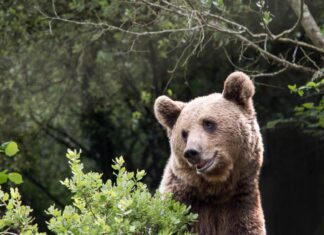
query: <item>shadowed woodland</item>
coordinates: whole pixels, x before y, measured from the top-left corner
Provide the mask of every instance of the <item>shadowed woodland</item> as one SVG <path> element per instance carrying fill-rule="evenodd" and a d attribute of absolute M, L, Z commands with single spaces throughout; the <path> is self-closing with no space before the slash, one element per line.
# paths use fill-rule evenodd
<path fill-rule="evenodd" d="M 49 216 L 43 212 L 54 202 L 60 209 L 70 202 L 69 194 L 59 182 L 71 174 L 64 156 L 67 148 L 81 150 L 86 171 L 102 172 L 104 180 L 114 178 L 111 167 L 112 161 L 116 156 L 123 156 L 128 170 L 144 169 L 147 173 L 143 180 L 152 192 L 158 187 L 164 167 L 169 156 L 169 143 L 164 131 L 154 117 L 153 106 L 155 98 L 164 94 L 176 100 L 187 101 L 195 97 L 222 91 L 225 78 L 236 69 L 251 75 L 256 88 L 254 102 L 265 145 L 264 163 L 260 178 L 260 185 L 268 235 L 301 234 L 324 234 L 324 86 L 323 66 L 324 56 L 324 2 L 320 0 L 286 0 L 280 1 L 250 0 L 173 0 L 110 1 L 106 0 L 84 1 L 79 0 L 67 1 L 23 1 L 13 0 L 0 3 L 0 111 L 1 142 L 13 140 L 19 144 L 19 154 L 13 158 L 0 157 L 1 170 L 18 171 L 23 177 L 24 183 L 19 186 L 23 202 L 34 209 L 32 214 L 42 231 L 46 231 L 46 221 Z M 2 188 L 7 189 L 13 184 L 5 183 Z"/>

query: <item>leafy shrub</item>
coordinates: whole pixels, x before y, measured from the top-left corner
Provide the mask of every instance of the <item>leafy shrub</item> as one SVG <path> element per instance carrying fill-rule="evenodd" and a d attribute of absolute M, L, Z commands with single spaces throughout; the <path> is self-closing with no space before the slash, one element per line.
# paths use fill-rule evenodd
<path fill-rule="evenodd" d="M 316 97 L 316 102 L 308 102 L 304 103 L 300 106 L 295 107 L 294 112 L 295 110 L 295 116 L 297 117 L 305 123 L 307 127 L 314 128 L 324 128 L 324 98 L 323 94 L 324 88 L 324 78 L 320 79 L 322 80 L 308 82 L 306 85 L 298 87 L 296 85 L 288 86 L 291 92 L 298 93 L 300 97 L 305 94 L 310 97 Z"/>
<path fill-rule="evenodd" d="M 296 120 L 304 127 L 307 132 L 314 134 L 318 136 L 322 139 L 324 139 L 324 94 L 323 96 L 324 88 L 324 80 L 323 76 L 313 80 L 307 83 L 303 86 L 297 87 L 296 85 L 292 85 L 288 86 L 288 87 L 292 93 L 296 93 L 305 100 L 301 105 L 294 107 L 294 115 Z"/>
<path fill-rule="evenodd" d="M 38 229 L 37 225 L 32 224 L 33 219 L 29 216 L 32 211 L 30 207 L 22 205 L 21 198 L 17 188 L 10 188 L 10 194 L 3 192 L 0 188 L 0 199 L 1 203 L 0 206 L 5 207 L 6 210 L 4 215 L 0 218 L 0 234 L 8 234 L 12 235 L 16 234 L 27 235 L 40 235 L 45 233 L 38 233 Z"/>
<path fill-rule="evenodd" d="M 72 176 L 70 179 L 65 179 L 62 183 L 72 192 L 72 204 L 67 206 L 62 211 L 52 206 L 46 212 L 52 217 L 48 222 L 48 229 L 57 234 L 164 234 L 189 234 L 188 225 L 197 219 L 197 215 L 189 212 L 189 208 L 172 199 L 170 195 L 162 195 L 157 192 L 153 196 L 149 191 L 146 185 L 140 182 L 145 174 L 145 171 L 127 172 L 123 165 L 124 161 L 122 157 L 116 159 L 114 163 L 113 168 L 117 177 L 115 184 L 110 180 L 104 183 L 101 181 L 101 174 L 93 172 L 83 173 L 83 165 L 80 161 L 80 152 L 68 150 L 66 156 L 69 160 Z M 0 190 L 0 198 L 2 205 L 6 207 L 5 215 L 0 218 L 0 228 L 4 231 L 20 234 L 37 234 L 37 225 L 31 225 L 32 220 L 28 214 L 32 211 L 29 207 L 21 205 L 20 195 L 16 189 L 11 189 L 10 195 Z"/>
<path fill-rule="evenodd" d="M 274 128 L 277 124 L 284 123 L 294 122 L 303 127 L 304 131 L 320 137 L 320 139 L 324 139 L 324 77 L 317 77 L 312 80 L 304 85 L 300 86 L 295 85 L 288 85 L 290 92 L 297 94 L 301 97 L 302 103 L 294 108 L 293 117 L 291 118 L 284 118 L 271 121 L 267 123 L 267 128 Z"/>

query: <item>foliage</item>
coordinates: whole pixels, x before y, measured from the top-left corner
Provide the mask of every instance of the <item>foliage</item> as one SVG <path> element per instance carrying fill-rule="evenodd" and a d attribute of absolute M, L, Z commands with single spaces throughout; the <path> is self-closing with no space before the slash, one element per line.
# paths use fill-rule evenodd
<path fill-rule="evenodd" d="M 324 94 L 323 96 L 324 88 L 324 78 L 317 78 L 308 82 L 304 85 L 300 86 L 295 85 L 288 85 L 288 89 L 290 90 L 290 93 L 297 94 L 304 102 L 294 107 L 293 112 L 293 117 L 287 118 L 282 118 L 273 120 L 267 123 L 267 128 L 274 128 L 278 124 L 288 123 L 293 122 L 297 122 L 305 131 L 318 136 L 322 139 L 324 138 Z"/>
<path fill-rule="evenodd" d="M 104 183 L 101 179 L 101 174 L 93 172 L 83 173 L 83 165 L 80 161 L 80 152 L 68 150 L 66 156 L 69 160 L 72 176 L 70 179 L 65 179 L 62 183 L 71 191 L 73 204 L 67 206 L 62 210 L 58 209 L 52 205 L 46 212 L 52 217 L 48 223 L 48 229 L 57 234 L 189 234 L 188 225 L 197 219 L 197 215 L 189 212 L 189 208 L 173 200 L 170 195 L 162 195 L 157 192 L 154 196 L 149 192 L 146 185 L 141 182 L 146 171 L 127 172 L 124 166 L 124 159 L 121 157 L 116 159 L 113 166 L 117 178 L 115 184 L 110 180 Z M 1 205 L 6 207 L 5 215 L 0 218 L 0 227 L 3 231 L 22 234 L 38 234 L 36 225 L 32 225 L 32 220 L 29 214 L 33 211 L 28 207 L 21 204 L 21 199 L 17 189 L 10 188 L 10 195 L 0 190 Z"/>
<path fill-rule="evenodd" d="M 12 157 L 17 154 L 19 150 L 18 147 L 17 143 L 13 141 L 11 141 L 9 142 L 3 143 L 0 147 L 0 153 L 4 153 L 6 156 L 11 157 Z"/>
<path fill-rule="evenodd" d="M 8 169 L 7 169 L 0 171 L 0 184 L 3 184 L 7 182 L 8 180 L 8 179 L 15 184 L 19 184 L 23 183 L 22 175 L 16 172 L 12 172 L 8 173 Z M 19 151 L 17 143 L 13 141 L 3 143 L 0 147 L 0 153 L 2 153 L 6 156 L 10 158 L 16 155 L 18 152 Z"/>
<path fill-rule="evenodd" d="M 37 225 L 32 224 L 33 220 L 30 216 L 32 209 L 28 206 L 22 205 L 21 198 L 17 188 L 10 188 L 10 194 L 3 192 L 0 187 L 0 195 L 1 207 L 5 207 L 6 211 L 4 215 L 0 219 L 0 234 L 10 234 L 33 235 L 40 235 L 44 233 L 38 233 L 38 229 Z"/>
<path fill-rule="evenodd" d="M 266 8 L 266 4 L 265 0 L 258 0 L 256 4 L 256 5 L 259 9 L 260 13 L 262 17 L 262 23 L 259 23 L 264 27 L 268 27 L 268 26 L 272 20 L 272 18 L 271 14 L 269 10 L 265 10 Z"/>
<path fill-rule="evenodd" d="M 324 138 L 324 94 L 323 96 L 324 88 L 324 78 L 320 78 L 322 79 L 317 79 L 309 82 L 304 85 L 299 87 L 295 84 L 293 85 L 289 85 L 288 87 L 292 93 L 297 93 L 301 97 L 310 98 L 310 101 L 305 102 L 298 106 L 294 107 L 294 114 L 298 121 L 300 122 L 308 128 L 312 130 L 312 132 L 323 136 Z"/>

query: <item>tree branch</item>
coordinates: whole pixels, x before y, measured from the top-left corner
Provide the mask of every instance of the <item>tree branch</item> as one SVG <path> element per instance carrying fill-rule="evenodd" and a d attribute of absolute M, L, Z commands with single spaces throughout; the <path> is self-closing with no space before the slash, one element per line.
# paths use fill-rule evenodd
<path fill-rule="evenodd" d="M 277 35 L 276 36 L 275 34 L 273 39 L 275 40 L 282 37 L 283 36 L 292 32 L 297 28 L 301 21 L 303 17 L 303 10 L 304 0 L 300 0 L 299 7 L 299 9 L 298 18 L 296 22 L 293 26 L 293 27 L 289 29 L 284 31 L 281 33 Z M 296 10 L 298 6 L 298 5 L 297 1 L 299 0 L 294 0 L 296 5 Z"/>
<path fill-rule="evenodd" d="M 262 48 L 252 41 L 248 39 L 242 35 L 238 34 L 229 34 L 232 36 L 236 38 L 245 43 L 255 50 L 260 53 L 262 57 L 270 59 L 274 62 L 285 67 L 301 71 L 307 73 L 314 74 L 317 70 L 307 67 L 294 63 L 291 62 L 285 59 L 279 57 L 269 52 Z M 210 24 L 209 25 L 212 29 L 214 26 Z M 229 33 L 225 31 L 223 31 L 226 33 Z"/>
<path fill-rule="evenodd" d="M 324 50 L 322 46 L 312 45 L 301 41 L 281 37 L 290 33 L 296 29 L 300 22 L 304 22 L 310 14 L 307 6 L 303 4 L 304 0 L 287 0 L 294 1 L 299 7 L 298 15 L 298 19 L 292 28 L 288 29 L 277 35 L 273 35 L 270 31 L 270 36 L 266 33 L 254 33 L 245 26 L 238 23 L 232 20 L 219 15 L 212 14 L 202 9 L 196 9 L 192 3 L 188 5 L 188 1 L 183 5 L 164 0 L 157 2 L 149 0 L 142 0 L 132 3 L 137 4 L 145 5 L 151 10 L 161 12 L 167 14 L 175 14 L 182 18 L 188 27 L 156 30 L 152 30 L 142 27 L 135 31 L 130 27 L 124 28 L 123 25 L 117 26 L 101 22 L 97 23 L 89 21 L 80 21 L 62 18 L 55 11 L 53 18 L 41 12 L 50 22 L 55 21 L 59 21 L 81 25 L 88 25 L 102 29 L 102 31 L 117 31 L 136 36 L 148 36 L 184 32 L 189 34 L 191 39 L 180 57 L 187 56 L 184 58 L 184 64 L 191 57 L 204 42 L 205 38 L 205 30 L 217 31 L 223 33 L 244 43 L 249 47 L 257 51 L 263 58 L 268 59 L 283 67 L 282 72 L 286 69 L 294 69 L 305 73 L 312 74 L 318 71 L 318 67 L 313 68 L 314 62 L 305 56 L 309 65 L 302 65 L 302 64 L 277 55 L 268 51 L 266 47 L 268 40 L 294 44 L 294 45 L 311 49 L 324 54 Z M 260 47 L 261 42 L 264 46 L 264 48 Z M 192 50 L 187 53 L 188 49 Z M 178 66 L 179 60 L 175 67 Z M 297 4 L 298 2 L 302 4 Z"/>

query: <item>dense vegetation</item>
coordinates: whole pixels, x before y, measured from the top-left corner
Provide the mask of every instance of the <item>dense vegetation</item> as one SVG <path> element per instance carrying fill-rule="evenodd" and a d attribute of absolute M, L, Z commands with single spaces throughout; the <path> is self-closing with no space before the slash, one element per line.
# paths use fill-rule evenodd
<path fill-rule="evenodd" d="M 83 150 L 83 161 L 86 171 L 102 172 L 103 183 L 110 179 L 114 183 L 115 177 L 110 167 L 114 158 L 123 154 L 127 170 L 145 169 L 147 175 L 143 180 L 153 192 L 159 183 L 169 151 L 167 138 L 155 119 L 152 108 L 155 98 L 163 93 L 175 99 L 188 100 L 198 96 L 222 90 L 223 82 L 227 75 L 234 70 L 242 70 L 251 75 L 256 86 L 255 104 L 265 140 L 280 139 L 285 147 L 297 149 L 296 143 L 283 136 L 291 129 L 301 130 L 303 142 L 311 141 L 312 156 L 323 155 L 324 125 L 323 45 L 319 39 L 310 34 L 308 29 L 314 27 L 302 17 L 311 14 L 323 38 L 323 0 L 305 1 L 304 15 L 297 13 L 301 2 L 296 0 L 272 1 L 219 0 L 215 1 L 166 0 L 114 1 L 99 0 L 93 1 L 64 1 L 60 0 L 46 1 L 22 1 L 14 0 L 0 3 L 0 28 L 2 36 L 0 43 L 0 111 L 0 139 L 4 141 L 12 139 L 18 143 L 20 151 L 15 158 L 0 157 L 1 173 L 21 173 L 24 183 L 19 186 L 23 202 L 34 209 L 32 213 L 43 232 L 47 230 L 45 222 L 50 216 L 44 212 L 53 202 L 60 209 L 71 203 L 70 194 L 59 182 L 68 176 L 70 171 L 63 157 L 67 148 Z M 6 192 L 15 184 L 7 182 L 2 185 L 2 190 Z M 324 231 L 320 224 L 321 216 L 313 230 Z M 285 158 L 293 159 L 294 155 L 283 152 Z M 14 179 L 0 174 L 0 180 Z M 321 186 L 322 175 L 318 174 L 316 178 Z M 12 191 L 11 198 L 18 197 L 16 191 Z M 279 135 L 276 128 L 282 130 Z M 298 169 L 295 173 L 305 171 Z"/>
<path fill-rule="evenodd" d="M 116 176 L 116 184 L 109 180 L 106 182 L 101 181 L 101 174 L 93 172 L 83 173 L 83 165 L 80 161 L 80 153 L 74 151 L 68 150 L 66 156 L 69 160 L 72 176 L 70 179 L 66 179 L 61 183 L 71 191 L 72 195 L 72 204 L 66 206 L 63 210 L 57 209 L 54 205 L 50 206 L 46 212 L 51 218 L 48 222 L 48 229 L 56 234 L 149 234 L 159 234 L 163 235 L 172 234 L 189 234 L 188 225 L 197 219 L 197 215 L 189 213 L 189 208 L 171 199 L 171 195 L 162 195 L 157 192 L 155 195 L 151 195 L 146 185 L 140 182 L 146 171 L 127 172 L 123 165 L 124 161 L 122 157 L 117 158 L 113 166 Z M 20 234 L 24 235 L 33 234 L 45 234 L 38 232 L 38 226 L 34 224 L 30 214 L 33 210 L 28 206 L 24 206 L 21 201 L 21 196 L 16 188 L 10 188 L 10 194 L 3 192 L 0 188 L 0 196 L 1 206 L 5 208 L 5 213 L 0 220 L 0 224 L 1 234 Z"/>

